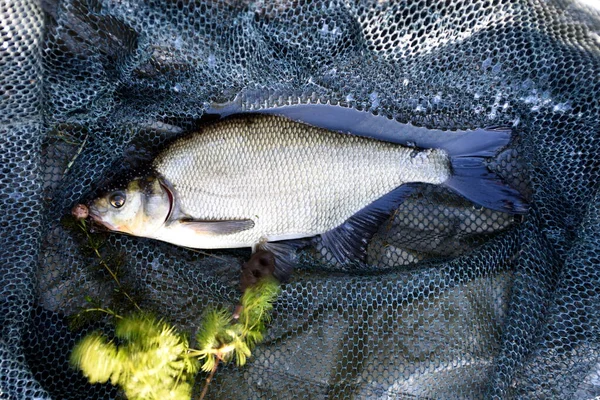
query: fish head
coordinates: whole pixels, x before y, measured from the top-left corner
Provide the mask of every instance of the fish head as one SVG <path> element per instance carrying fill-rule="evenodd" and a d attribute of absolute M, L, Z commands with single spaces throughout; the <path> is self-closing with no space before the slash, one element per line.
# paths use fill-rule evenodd
<path fill-rule="evenodd" d="M 171 213 L 173 197 L 169 189 L 162 182 L 160 178 L 153 176 L 141 178 L 136 178 L 120 187 L 114 187 L 108 190 L 88 203 L 89 215 L 93 221 L 105 227 L 110 230 L 130 234 L 135 236 L 150 237 L 161 227 L 165 224 Z"/>

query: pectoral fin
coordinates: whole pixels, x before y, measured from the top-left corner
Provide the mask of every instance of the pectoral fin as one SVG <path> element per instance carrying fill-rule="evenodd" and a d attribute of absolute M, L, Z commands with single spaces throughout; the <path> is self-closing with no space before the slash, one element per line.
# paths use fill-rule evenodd
<path fill-rule="evenodd" d="M 241 232 L 250 229 L 252 229 L 255 225 L 252 219 L 234 220 L 205 220 L 183 219 L 179 222 L 185 226 L 192 229 L 198 234 L 217 235 L 226 235 Z"/>

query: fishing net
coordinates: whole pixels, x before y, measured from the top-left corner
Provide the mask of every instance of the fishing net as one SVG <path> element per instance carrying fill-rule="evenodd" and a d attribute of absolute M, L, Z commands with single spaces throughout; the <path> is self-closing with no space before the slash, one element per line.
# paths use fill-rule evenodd
<path fill-rule="evenodd" d="M 339 265 L 320 243 L 300 254 L 299 264 L 277 302 L 265 342 L 257 347 L 246 367 L 221 366 L 209 388 L 208 399 L 279 398 L 350 398 L 373 399 L 418 398 L 592 398 L 600 395 L 600 139 L 600 14 L 591 7 L 570 0 L 402 1 L 281 0 L 252 2 L 244 0 L 175 1 L 93 0 L 44 1 L 0 0 L 0 141 L 1 145 L 0 214 L 0 398 L 123 398 L 112 385 L 92 385 L 68 364 L 69 353 L 82 334 L 110 323 L 108 317 L 73 318 L 92 303 L 115 308 L 127 302 L 122 292 L 132 295 L 143 309 L 151 310 L 190 334 L 197 329 L 203 310 L 210 305 L 233 306 L 239 299 L 240 264 L 250 256 L 249 250 L 198 252 L 151 240 L 107 233 L 92 233 L 99 255 L 90 249 L 88 236 L 68 219 L 69 210 L 117 167 L 125 155 L 159 147 L 169 138 L 193 130 L 223 104 L 234 104 L 240 112 L 301 104 L 321 104 L 378 115 L 396 123 L 446 132 L 494 126 L 511 126 L 514 140 L 488 165 L 528 199 L 530 212 L 521 217 L 484 209 L 441 187 L 423 185 L 401 205 L 369 243 L 366 266 Z M 118 272 L 121 288 L 108 275 L 100 259 Z"/>

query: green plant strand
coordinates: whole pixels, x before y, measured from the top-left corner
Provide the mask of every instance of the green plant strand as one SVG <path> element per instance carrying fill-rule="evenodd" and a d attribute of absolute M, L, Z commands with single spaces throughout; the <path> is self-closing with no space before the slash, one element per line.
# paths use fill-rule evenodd
<path fill-rule="evenodd" d="M 197 336 L 197 340 L 201 348 L 193 353 L 203 361 L 202 370 L 209 372 L 219 361 L 227 363 L 234 354 L 238 365 L 244 365 L 252 347 L 262 339 L 266 324 L 269 320 L 271 310 L 280 290 L 278 282 L 273 279 L 263 279 L 255 286 L 247 289 L 241 300 L 242 309 L 239 318 L 240 322 L 234 323 L 229 319 L 226 324 L 224 320 L 216 322 L 219 318 L 223 318 L 218 311 L 210 311 L 204 319 L 212 329 L 208 330 L 202 329 Z"/>
<path fill-rule="evenodd" d="M 115 334 L 118 344 L 98 332 L 91 333 L 78 342 L 71 355 L 71 364 L 80 369 L 90 382 L 108 382 L 121 386 L 129 400 L 148 399 L 190 399 L 195 374 L 201 369 L 210 373 L 201 398 L 206 394 L 210 382 L 219 364 L 228 362 L 235 357 L 238 366 L 245 365 L 253 347 L 263 338 L 273 305 L 280 291 L 279 283 L 273 279 L 264 279 L 255 286 L 247 289 L 242 298 L 239 321 L 235 321 L 225 310 L 210 310 L 206 313 L 196 337 L 200 349 L 190 349 L 188 339 L 169 324 L 150 315 L 139 312 L 126 317 L 120 316 L 109 310 L 99 308 L 94 310 L 110 313 L 116 317 Z"/>
<path fill-rule="evenodd" d="M 141 308 L 137 304 L 124 289 L 117 275 L 108 265 L 102 256 L 99 251 L 99 247 L 95 243 L 95 242 L 89 233 L 86 225 L 85 220 L 81 220 L 79 225 L 85 234 L 91 247 L 93 251 L 100 261 L 100 263 L 104 269 L 108 272 L 118 287 L 119 292 L 123 294 L 139 312 L 142 312 Z"/>

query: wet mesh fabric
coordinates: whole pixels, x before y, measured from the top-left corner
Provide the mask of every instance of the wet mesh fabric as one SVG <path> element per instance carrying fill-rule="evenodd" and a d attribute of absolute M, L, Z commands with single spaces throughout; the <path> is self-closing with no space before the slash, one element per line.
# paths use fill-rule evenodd
<path fill-rule="evenodd" d="M 91 384 L 68 364 L 69 353 L 77 339 L 92 329 L 107 327 L 111 319 L 100 316 L 75 324 L 73 317 L 93 301 L 112 308 L 127 307 L 81 231 L 67 220 L 71 208 L 123 162 L 124 155 L 160 147 L 166 140 L 201 125 L 209 108 L 235 101 L 240 110 L 256 110 L 294 104 L 328 104 L 385 116 L 399 122 L 445 131 L 497 126 L 511 126 L 515 138 L 488 166 L 526 196 L 531 209 L 522 217 L 484 209 L 443 188 L 424 185 L 400 206 L 369 243 L 366 266 L 339 265 L 320 243 L 302 253 L 298 267 L 278 300 L 265 342 L 256 348 L 246 367 L 226 366 L 218 370 L 207 394 L 212 399 L 414 399 L 590 399 L 600 395 L 600 19 L 598 10 L 573 1 L 496 0 L 476 1 L 206 0 L 80 0 L 54 1 L 0 0 L 0 261 L 0 399 L 123 399 L 116 387 Z M 207 306 L 236 304 L 241 264 L 250 254 L 248 250 L 197 252 L 147 239 L 100 233 L 102 259 L 116 268 L 123 286 L 140 304 L 193 335 Z"/>

